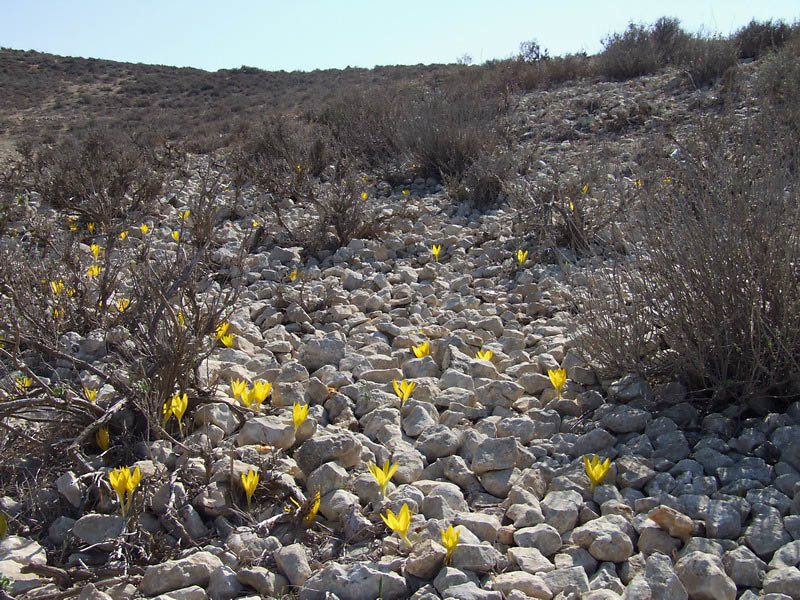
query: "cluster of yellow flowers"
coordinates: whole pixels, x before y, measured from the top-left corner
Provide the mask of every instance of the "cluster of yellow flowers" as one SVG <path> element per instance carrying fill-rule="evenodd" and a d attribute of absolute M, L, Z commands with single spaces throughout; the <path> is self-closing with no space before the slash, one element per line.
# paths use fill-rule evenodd
<path fill-rule="evenodd" d="M 426 341 L 416 346 L 412 346 L 412 350 L 416 358 L 422 358 L 430 354 L 430 344 Z"/>
<path fill-rule="evenodd" d="M 121 512 L 123 519 L 132 505 L 133 493 L 141 479 L 142 475 L 138 465 L 132 474 L 129 467 L 118 468 L 109 473 L 109 480 L 119 499 Z"/>
<path fill-rule="evenodd" d="M 234 339 L 234 333 L 227 333 L 230 325 L 228 322 L 222 322 L 216 327 L 215 332 L 215 336 L 216 340 L 220 342 L 227 347 L 232 347 Z"/>
<path fill-rule="evenodd" d="M 272 383 L 259 380 L 254 382 L 251 390 L 246 381 L 235 379 L 231 381 L 231 387 L 234 399 L 238 399 L 245 407 L 250 408 L 252 405 L 255 410 L 259 410 L 261 405 L 271 393 L 272 389 Z"/>
<path fill-rule="evenodd" d="M 170 417 L 174 415 L 179 425 L 179 430 L 182 436 L 182 418 L 188 406 L 188 397 L 185 392 L 182 396 L 175 394 L 163 404 L 163 420 L 162 427 L 166 426 L 167 422 L 169 421 Z"/>
<path fill-rule="evenodd" d="M 393 385 L 396 395 L 400 398 L 401 404 L 401 408 L 405 402 L 409 399 L 413 391 L 416 386 L 416 382 L 410 382 L 404 379 L 399 384 L 397 380 L 393 380 Z"/>
<path fill-rule="evenodd" d="M 321 502 L 320 492 L 318 490 L 310 500 L 303 504 L 301 504 L 293 498 L 289 498 L 295 506 L 294 510 L 290 507 L 284 507 L 284 511 L 289 512 L 295 512 L 299 514 L 303 522 L 306 526 L 310 526 L 314 521 L 318 512 Z M 241 477 L 242 487 L 245 493 L 249 510 L 252 504 L 252 498 L 257 488 L 260 478 L 259 473 L 249 468 L 247 473 L 242 472 Z"/>

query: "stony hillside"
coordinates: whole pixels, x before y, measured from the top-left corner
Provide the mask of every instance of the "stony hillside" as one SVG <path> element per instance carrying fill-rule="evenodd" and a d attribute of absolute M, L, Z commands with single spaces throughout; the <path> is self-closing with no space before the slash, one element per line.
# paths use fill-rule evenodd
<path fill-rule="evenodd" d="M 676 68 L 621 82 L 581 80 L 518 96 L 504 125 L 507 157 L 530 167 L 507 178 L 489 207 L 454 201 L 452 186 L 424 176 L 392 182 L 364 169 L 354 183 L 356 208 L 378 225 L 376 236 L 356 237 L 340 248 L 299 246 L 290 234 L 325 215 L 326 195 L 268 195 L 252 182 L 236 187 L 232 168 L 215 155 L 189 155 L 150 199 L 126 188 L 124 210 L 115 213 L 98 185 L 89 195 L 50 202 L 38 191 L 15 195 L 2 226 L 3 333 L 2 468 L 4 536 L 0 542 L 0 572 L 12 598 L 258 598 L 562 600 L 800 598 L 800 402 L 770 412 L 703 402 L 681 382 L 630 375 L 607 378 L 592 366 L 582 345 L 582 302 L 596 275 L 633 255 L 642 238 L 627 217 L 661 197 L 664 164 L 680 174 L 690 136 L 703 122 L 746 116 L 761 108 L 755 93 L 761 63 L 740 65 L 735 76 L 699 90 Z M 554 234 L 565 206 L 587 218 L 570 245 Z M 546 196 L 551 198 L 547 220 L 530 225 Z M 339 185 L 334 168 L 319 174 L 318 185 Z M 340 231 L 326 222 L 325 236 Z"/>

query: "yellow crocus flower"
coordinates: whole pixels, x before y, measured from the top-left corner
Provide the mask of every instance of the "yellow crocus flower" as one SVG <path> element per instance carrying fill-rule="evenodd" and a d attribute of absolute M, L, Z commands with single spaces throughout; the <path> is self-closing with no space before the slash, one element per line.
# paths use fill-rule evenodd
<path fill-rule="evenodd" d="M 368 466 L 369 470 L 380 486 L 382 496 L 386 496 L 386 488 L 389 482 L 396 471 L 398 466 L 398 462 L 396 462 L 390 466 L 389 460 L 386 460 L 382 468 L 377 466 L 375 463 L 370 462 Z"/>
<path fill-rule="evenodd" d="M 221 340 L 227 333 L 229 326 L 229 322 L 222 322 L 216 327 L 215 334 L 217 340 Z"/>
<path fill-rule="evenodd" d="M 262 381 L 256 381 L 253 385 L 253 392 L 255 401 L 258 408 L 264 402 L 271 392 L 272 388 L 272 384 L 268 382 Z"/>
<path fill-rule="evenodd" d="M 454 528 L 451 524 L 447 529 L 441 531 L 442 542 L 447 550 L 447 554 L 445 560 L 445 564 L 449 563 L 452 555 L 458 544 L 460 534 L 460 530 Z"/>
<path fill-rule="evenodd" d="M 489 349 L 489 350 L 482 351 L 478 351 L 476 355 L 477 358 L 480 359 L 490 361 L 493 355 L 493 351 Z"/>
<path fill-rule="evenodd" d="M 416 386 L 416 382 L 410 382 L 403 378 L 402 382 L 398 383 L 397 380 L 393 380 L 393 385 L 395 392 L 401 401 L 401 406 L 409 399 L 413 391 Z"/>
<path fill-rule="evenodd" d="M 416 346 L 412 346 L 413 354 L 418 358 L 422 358 L 430 354 L 430 348 L 428 342 L 424 342 Z"/>
<path fill-rule="evenodd" d="M 591 488 L 594 489 L 597 485 L 601 484 L 608 472 L 610 467 L 610 457 L 601 462 L 599 457 L 595 454 L 593 455 L 591 460 L 586 456 L 583 457 L 586 473 L 591 483 Z"/>
<path fill-rule="evenodd" d="M 108 428 L 104 426 L 99 429 L 96 433 L 95 440 L 97 445 L 102 451 L 106 451 L 110 444 L 110 436 Z"/>
<path fill-rule="evenodd" d="M 234 399 L 238 399 L 244 393 L 246 393 L 247 387 L 247 382 L 239 379 L 235 379 L 231 381 L 231 387 Z"/>
<path fill-rule="evenodd" d="M 548 370 L 548 375 L 554 388 L 556 389 L 558 399 L 560 400 L 562 396 L 562 390 L 565 384 L 567 376 L 566 369 L 560 368 L 558 369 L 552 369 Z"/>
<path fill-rule="evenodd" d="M 294 429 L 296 433 L 298 429 L 304 422 L 307 418 L 309 408 L 309 404 L 303 404 L 296 402 L 293 406 L 293 410 L 292 414 Z"/>
<path fill-rule="evenodd" d="M 251 500 L 259 481 L 259 474 L 251 469 L 250 469 L 247 474 L 243 473 L 241 475 L 242 486 L 246 494 L 248 506 L 249 508 L 251 504 Z"/>
<path fill-rule="evenodd" d="M 407 504 L 405 502 L 397 515 L 396 515 L 389 509 L 387 509 L 387 514 L 381 516 L 386 525 L 391 529 L 410 546 L 411 545 L 407 537 L 407 534 L 411 518 L 411 513 Z"/>

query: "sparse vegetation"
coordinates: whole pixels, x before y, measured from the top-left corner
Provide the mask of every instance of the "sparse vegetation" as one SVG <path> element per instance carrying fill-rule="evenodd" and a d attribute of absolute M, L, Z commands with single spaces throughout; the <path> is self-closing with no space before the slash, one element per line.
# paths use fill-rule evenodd
<path fill-rule="evenodd" d="M 709 410 L 735 404 L 758 413 L 783 410 L 800 396 L 800 26 L 754 21 L 728 38 L 687 33 L 668 17 L 608 36 L 599 55 L 552 56 L 534 40 L 522 43 L 517 56 L 473 66 L 466 55 L 457 64 L 301 73 L 267 73 L 248 66 L 214 73 L 0 50 L 0 135 L 10 148 L 0 172 L 0 492 L 14 497 L 13 532 L 41 540 L 61 569 L 68 556 L 94 549 L 68 536 L 57 543 L 48 537 L 56 517 L 119 511 L 127 529 L 114 553 L 114 573 L 141 575 L 144 567 L 206 542 L 182 529 L 186 511 L 231 534 L 242 526 L 315 547 L 321 563 L 340 554 L 345 543 L 321 522 L 340 511 L 320 490 L 301 490 L 311 478 L 300 449 L 321 426 L 359 432 L 349 469 L 372 465 L 358 488 L 374 485 L 380 496 L 367 519 L 364 489 L 342 490 L 359 497 L 347 535 L 376 544 L 383 523 L 398 535 L 384 539 L 380 551 L 415 548 L 414 493 L 389 508 L 391 488 L 436 464 L 438 450 L 408 466 L 410 414 L 426 427 L 443 427 L 433 375 L 447 370 L 455 393 L 447 417 L 458 427 L 492 412 L 492 429 L 507 411 L 559 417 L 552 432 L 565 444 L 585 425 L 584 396 L 607 390 L 609 380 L 633 373 L 652 383 L 682 383 L 693 406 Z M 495 409 L 460 393 L 515 369 L 527 385 L 494 394 Z M 488 470 L 462 478 L 482 503 L 507 483 L 483 475 L 520 469 Z M 589 493 L 616 475 L 599 456 L 584 457 Z M 463 546 L 453 526 L 441 529 L 442 561 L 456 563 Z M 49 489 L 68 471 L 81 491 L 78 505 Z M 269 443 L 242 435 L 243 425 L 257 413 Z M 240 562 L 274 568 L 271 548 Z M 547 476 L 580 458 L 557 452 Z M 376 409 L 390 421 L 362 439 Z M 554 274 L 574 277 L 571 290 L 556 290 Z M 578 324 L 577 338 L 553 325 L 569 318 Z M 163 514 L 152 517 L 155 495 L 166 496 Z M 589 361 L 578 384 L 576 349 Z"/>

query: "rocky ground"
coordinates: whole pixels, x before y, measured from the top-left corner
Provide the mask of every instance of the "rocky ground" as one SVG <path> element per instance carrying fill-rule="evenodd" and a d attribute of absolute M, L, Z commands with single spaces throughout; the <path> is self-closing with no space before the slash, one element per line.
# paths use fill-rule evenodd
<path fill-rule="evenodd" d="M 215 392 L 211 399 L 190 399 L 178 443 L 161 440 L 136 445 L 141 478 L 128 519 L 122 519 L 106 473 L 115 465 L 93 456 L 92 474 L 65 473 L 41 493 L 54 504 L 65 501 L 75 510 L 52 518 L 45 540 L 9 535 L 0 542 L 0 572 L 11 580 L 10 595 L 34 598 L 124 598 L 138 596 L 184 599 L 264 597 L 330 598 L 583 599 L 800 599 L 800 402 L 784 413 L 743 419 L 737 405 L 721 413 L 699 414 L 679 384 L 653 386 L 633 376 L 602 382 L 582 359 L 572 309 L 576 274 L 591 272 L 597 261 L 554 264 L 516 263 L 518 213 L 506 206 L 481 214 L 453 205 L 439 186 L 419 180 L 406 198 L 401 189 L 378 184 L 369 190 L 386 213 L 395 212 L 390 234 L 379 240 L 355 240 L 332 255 L 308 258 L 299 248 L 275 244 L 247 257 L 243 270 L 234 266 L 235 248 L 251 224 L 246 204 L 227 215 L 216 263 L 243 289 L 228 319 L 234 347 L 219 346 L 201 367 L 201 377 Z M 523 146 L 534 132 L 542 150 L 538 177 L 545 177 L 603 138 L 618 152 L 606 175 L 625 186 L 647 135 L 667 121 L 679 129 L 689 111 L 715 104 L 714 94 L 674 86 L 675 73 L 625 83 L 561 89 L 524 98 L 518 124 Z M 272 382 L 272 395 L 258 411 L 234 399 L 230 383 L 235 380 Z M 412 512 L 407 544 L 385 526 L 381 515 L 407 504 Z M 584 456 L 612 459 L 605 482 L 593 488 L 584 471 Z M 384 498 L 367 465 L 398 463 Z M 102 364 L 104 347 L 78 338 L 81 360 Z M 155 554 L 132 561 L 137 545 L 145 554 L 176 547 L 176 558 L 142 568 Z M 84 386 L 99 387 L 97 404 L 109 403 L 113 392 L 89 372 L 80 374 Z M 452 524 L 461 534 L 447 565 L 441 532 Z M 252 469 L 261 475 L 249 508 L 240 477 Z M 566 368 L 568 380 L 561 399 L 551 385 L 548 370 Z M 417 385 L 402 406 L 392 382 L 407 379 Z M 294 403 L 310 404 L 308 419 L 295 429 L 292 416 Z M 154 244 L 170 245 L 170 227 L 154 225 Z M 162 208 L 164 222 L 186 207 L 180 197 Z M 27 507 L 7 496 L 1 506 L 11 516 Z M 318 516 L 307 519 L 314 493 L 321 494 Z M 417 358 L 412 348 L 428 342 L 431 354 Z M 494 352 L 490 360 L 475 358 L 482 349 Z M 296 268 L 300 276 L 291 283 L 286 275 Z M 429 248 L 442 244 L 437 262 Z M 303 218 L 287 204 L 289 218 Z"/>

